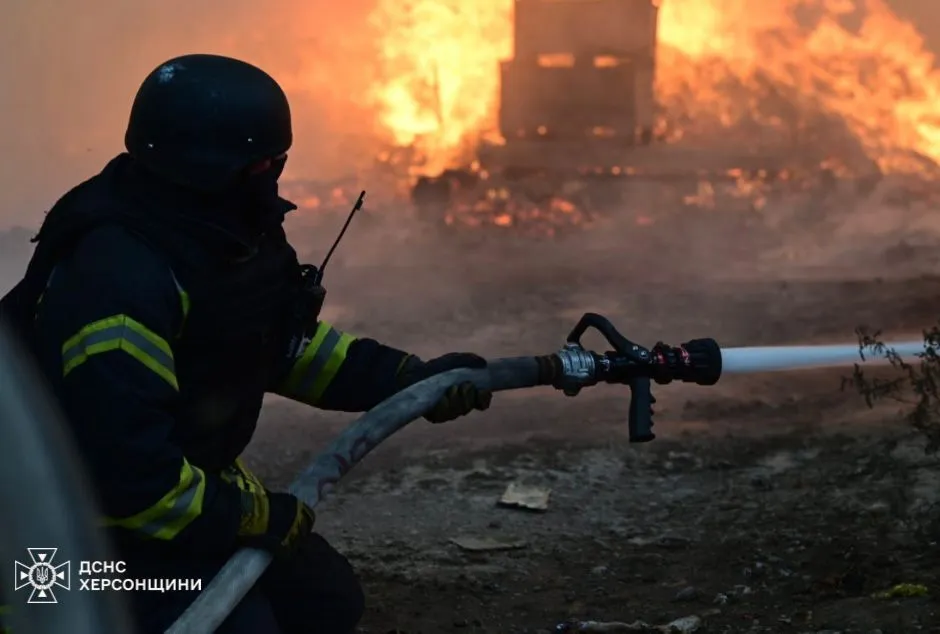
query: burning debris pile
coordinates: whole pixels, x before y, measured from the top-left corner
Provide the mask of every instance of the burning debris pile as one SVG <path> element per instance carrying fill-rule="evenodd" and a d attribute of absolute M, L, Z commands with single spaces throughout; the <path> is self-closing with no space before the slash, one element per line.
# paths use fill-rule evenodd
<path fill-rule="evenodd" d="M 513 141 L 498 134 L 500 61 L 513 56 L 513 3 L 509 0 L 380 0 L 373 16 L 385 35 L 381 43 L 383 69 L 372 96 L 390 145 L 399 149 L 380 158 L 376 172 L 394 184 L 384 188 L 388 196 L 411 200 L 424 217 L 447 226 L 510 228 L 547 235 L 590 224 L 612 213 L 633 213 L 637 225 L 652 224 L 665 213 L 690 207 L 736 212 L 760 212 L 770 201 L 797 193 L 849 190 L 865 195 L 878 186 L 893 190 L 884 198 L 902 205 L 940 203 L 940 120 L 934 112 L 940 97 L 940 75 L 916 28 L 895 15 L 883 0 L 780 0 L 755 13 L 749 0 L 666 0 L 659 9 L 656 49 L 656 121 L 651 146 L 620 147 L 615 159 L 596 160 L 586 142 L 563 147 L 558 165 L 532 169 L 485 158 Z M 358 184 L 319 197 L 345 206 L 358 192 Z M 547 153 L 543 144 L 534 153 Z"/>
<path fill-rule="evenodd" d="M 797 148 L 806 158 L 837 163 L 846 176 L 869 169 L 869 161 L 884 173 L 917 173 L 934 179 L 940 154 L 940 124 L 934 108 L 940 94 L 940 76 L 917 28 L 897 17 L 883 0 L 787 0 L 768 4 L 758 13 L 747 11 L 744 0 L 718 2 L 669 1 L 664 8 L 661 35 L 660 63 L 666 69 L 657 76 L 657 93 L 663 109 L 662 125 L 669 141 L 714 140 L 717 130 L 726 142 Z"/>

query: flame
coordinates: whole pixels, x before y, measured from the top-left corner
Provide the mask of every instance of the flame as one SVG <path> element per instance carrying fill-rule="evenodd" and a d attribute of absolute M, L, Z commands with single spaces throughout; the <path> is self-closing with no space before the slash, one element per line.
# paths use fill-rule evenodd
<path fill-rule="evenodd" d="M 940 159 L 940 76 L 916 26 L 896 16 L 883 0 L 777 0 L 757 3 L 752 0 L 664 0 L 660 9 L 656 90 L 662 114 L 658 131 L 670 142 L 687 142 L 709 138 L 714 141 L 796 148 L 809 153 L 814 161 L 849 172 L 864 170 L 856 155 L 885 172 L 932 173 Z M 427 174 L 466 163 L 480 134 L 492 134 L 498 110 L 499 61 L 512 55 L 512 0 L 379 0 L 371 18 L 380 31 L 381 72 L 370 96 L 377 108 L 379 123 L 396 145 L 414 147 L 423 160 L 422 170 Z"/>
<path fill-rule="evenodd" d="M 498 61 L 512 54 L 512 0 L 379 0 L 369 20 L 382 34 L 379 48 L 382 81 L 377 81 L 370 96 L 377 105 L 379 121 L 397 146 L 415 146 L 424 161 L 423 172 L 435 174 L 470 157 L 473 134 L 493 126 L 496 118 L 499 82 Z"/>
<path fill-rule="evenodd" d="M 755 123 L 765 130 L 775 128 L 790 135 L 795 142 L 824 146 L 834 139 L 829 129 L 836 124 L 844 129 L 843 146 L 851 140 L 884 172 L 921 172 L 934 169 L 940 158 L 940 119 L 935 108 L 940 93 L 940 76 L 916 26 L 897 17 L 883 0 L 786 0 L 762 4 L 761 11 L 749 11 L 746 0 L 707 1 L 669 0 L 662 5 L 659 62 L 666 70 L 657 76 L 657 92 L 667 119 L 694 121 L 699 129 L 712 125 L 727 129 Z M 680 138 L 693 132 L 676 128 L 674 138 Z"/>

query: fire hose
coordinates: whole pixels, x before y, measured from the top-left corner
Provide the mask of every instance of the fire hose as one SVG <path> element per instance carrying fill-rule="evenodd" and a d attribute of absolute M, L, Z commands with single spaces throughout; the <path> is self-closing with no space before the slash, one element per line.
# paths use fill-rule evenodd
<path fill-rule="evenodd" d="M 675 381 L 713 386 L 724 373 L 746 373 L 844 365 L 859 361 L 859 346 L 847 345 L 793 346 L 721 349 L 714 339 L 696 339 L 674 347 L 659 342 L 649 350 L 628 340 L 603 316 L 587 312 L 570 333 L 563 348 L 552 355 L 495 359 L 483 370 L 454 370 L 426 379 L 390 397 L 352 423 L 292 484 L 289 491 L 314 508 L 345 474 L 383 441 L 431 409 L 449 387 L 467 381 L 494 392 L 550 385 L 573 397 L 583 388 L 602 383 L 626 385 L 631 389 L 628 418 L 629 441 L 644 442 L 654 440 L 651 383 L 664 385 Z M 268 552 L 255 549 L 240 549 L 165 634 L 207 634 L 216 630 L 258 580 L 272 560 Z M 595 328 L 613 349 L 603 354 L 584 349 L 580 340 L 589 328 Z M 925 341 L 896 344 L 886 348 L 905 358 L 924 353 Z M 886 357 L 885 350 L 869 350 L 870 360 L 883 361 Z"/>
<path fill-rule="evenodd" d="M 673 348 L 661 343 L 648 350 L 627 340 L 602 316 L 587 313 L 570 334 L 563 349 L 553 355 L 492 360 L 486 370 L 456 370 L 427 379 L 391 397 L 353 423 L 301 475 L 289 489 L 313 508 L 354 465 L 388 437 L 429 410 L 448 387 L 468 380 L 495 391 L 551 385 L 573 396 L 583 388 L 603 382 L 630 386 L 631 392 L 628 426 L 631 442 L 652 441 L 651 381 L 661 384 L 678 381 L 709 385 L 716 383 L 723 373 L 743 373 L 850 364 L 859 360 L 859 346 L 850 345 L 737 348 L 720 349 L 714 340 L 701 338 Z M 28 544 L 54 545 L 65 553 L 80 553 L 83 559 L 108 560 L 108 550 L 96 528 L 94 506 L 83 471 L 60 424 L 61 420 L 35 369 L 9 335 L 0 328 L 0 447 L 0 476 L 7 482 L 28 482 L 30 486 L 0 486 L 0 509 L 13 509 L 0 526 L 0 556 L 9 561 L 23 557 Z M 16 632 L 132 632 L 125 610 L 113 593 L 75 592 L 55 610 L 22 610 L 14 608 L 9 618 Z M 245 549 L 237 553 L 168 632 L 195 633 L 213 632 L 248 592 L 271 561 L 264 551 Z M 584 349 L 579 339 L 591 327 L 598 329 L 614 350 L 601 355 Z M 891 345 L 885 348 L 904 358 L 922 354 L 926 348 L 924 340 Z M 867 360 L 884 360 L 885 352 L 873 350 Z"/>
<path fill-rule="evenodd" d="M 662 384 L 678 381 L 711 386 L 721 377 L 721 350 L 713 339 L 694 340 L 675 348 L 661 343 L 648 350 L 624 338 L 605 317 L 590 313 L 585 315 L 571 332 L 563 349 L 553 355 L 497 359 L 489 362 L 485 370 L 454 370 L 424 380 L 394 395 L 355 421 L 302 473 L 288 490 L 313 508 L 344 475 L 373 449 L 397 431 L 430 410 L 448 388 L 463 381 L 472 381 L 479 387 L 495 391 L 513 390 L 550 384 L 573 397 L 583 388 L 600 383 L 628 385 L 631 391 L 628 421 L 631 442 L 646 442 L 654 439 L 653 431 L 651 382 Z M 191 634 L 214 632 L 260 577 L 271 561 L 270 553 L 255 549 L 243 549 L 236 553 L 178 620 L 167 630 L 167 634 Z M 613 348 L 602 355 L 585 349 L 579 340 L 590 327 L 598 330 Z"/>

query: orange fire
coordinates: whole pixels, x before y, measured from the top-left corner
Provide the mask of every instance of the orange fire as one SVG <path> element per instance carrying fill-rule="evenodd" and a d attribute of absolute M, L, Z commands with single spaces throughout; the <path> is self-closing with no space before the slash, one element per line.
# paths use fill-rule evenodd
<path fill-rule="evenodd" d="M 840 145 L 845 156 L 861 155 L 885 172 L 932 173 L 940 159 L 940 76 L 917 28 L 895 15 L 883 0 L 777 0 L 757 3 L 752 0 L 663 0 L 660 8 L 657 90 L 662 119 L 661 132 L 673 143 L 706 137 L 725 142 L 814 145 L 827 152 Z M 396 144 L 415 147 L 424 158 L 423 171 L 430 174 L 466 162 L 477 137 L 494 129 L 498 103 L 498 61 L 510 57 L 512 48 L 512 0 L 379 0 L 372 17 L 379 30 L 383 70 L 371 96 L 378 108 L 380 122 Z M 826 155 L 817 159 L 839 164 Z"/>
<path fill-rule="evenodd" d="M 384 80 L 375 83 L 372 98 L 378 104 L 380 122 L 398 146 L 415 146 L 424 160 L 423 171 L 435 174 L 448 167 L 465 162 L 475 133 L 492 127 L 495 121 L 499 83 L 498 62 L 512 54 L 512 0 L 379 0 L 370 20 L 382 35 L 379 47 Z"/>

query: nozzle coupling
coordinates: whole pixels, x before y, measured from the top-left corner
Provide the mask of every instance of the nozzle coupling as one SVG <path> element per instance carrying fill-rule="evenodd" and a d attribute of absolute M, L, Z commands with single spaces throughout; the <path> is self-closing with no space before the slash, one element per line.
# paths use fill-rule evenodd
<path fill-rule="evenodd" d="M 566 396 L 576 396 L 582 388 L 597 384 L 599 380 L 598 372 L 599 368 L 598 361 L 599 355 L 584 349 L 579 344 L 567 343 L 563 349 L 547 358 L 540 365 L 540 370 L 547 370 L 543 384 L 549 384 L 562 391 Z"/>

